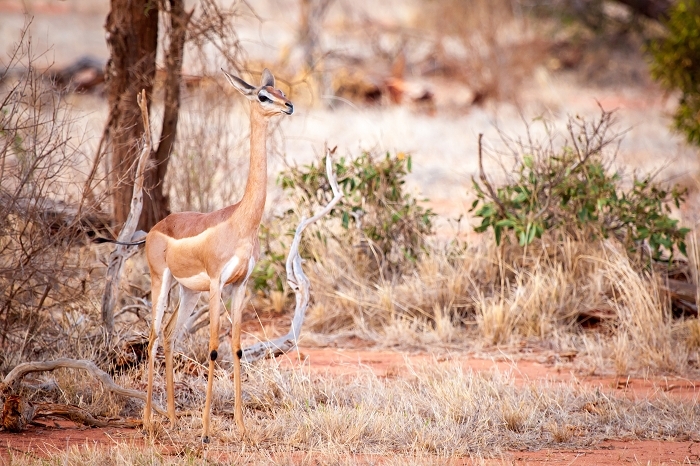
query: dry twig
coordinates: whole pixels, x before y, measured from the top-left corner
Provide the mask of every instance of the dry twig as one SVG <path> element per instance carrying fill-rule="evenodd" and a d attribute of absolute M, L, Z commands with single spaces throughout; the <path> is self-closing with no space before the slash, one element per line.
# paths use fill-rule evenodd
<path fill-rule="evenodd" d="M 487 189 L 491 198 L 498 206 L 501 213 L 505 213 L 506 209 L 493 187 L 486 176 L 483 167 L 482 142 L 483 134 L 479 132 L 478 139 L 478 154 L 479 172 L 479 176 L 484 185 Z"/>

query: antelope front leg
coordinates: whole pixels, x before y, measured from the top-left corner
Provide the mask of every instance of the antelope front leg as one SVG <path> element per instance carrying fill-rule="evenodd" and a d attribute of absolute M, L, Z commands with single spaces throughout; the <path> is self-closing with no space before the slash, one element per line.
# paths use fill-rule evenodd
<path fill-rule="evenodd" d="M 246 432 L 243 420 L 242 399 L 241 372 L 241 360 L 242 356 L 241 341 L 241 327 L 243 304 L 246 292 L 246 284 L 245 282 L 236 286 L 234 293 L 232 305 L 232 313 L 233 317 L 232 328 L 232 349 L 234 364 L 235 409 L 235 419 L 242 438 Z"/>
<path fill-rule="evenodd" d="M 155 366 L 155 355 L 157 350 L 158 336 L 165 309 L 167 307 L 170 285 L 171 287 L 172 276 L 168 268 L 166 269 L 161 277 L 154 273 L 151 274 L 152 278 L 152 317 L 151 328 L 149 336 L 148 357 L 148 376 L 146 404 L 144 409 L 143 426 L 146 431 L 152 431 L 151 417 L 152 415 L 152 401 Z"/>
<path fill-rule="evenodd" d="M 174 345 L 180 335 L 183 324 L 187 320 L 198 301 L 200 293 L 191 290 L 181 285 L 180 286 L 180 296 L 179 305 L 174 311 L 163 331 L 163 342 L 165 357 L 167 406 L 171 427 L 175 427 L 177 419 L 176 415 L 174 391 L 174 378 L 173 355 Z"/>
<path fill-rule="evenodd" d="M 210 299 L 209 306 L 210 330 L 209 353 L 210 357 L 205 406 L 202 418 L 203 426 L 203 432 L 202 441 L 209 444 L 210 420 L 211 406 L 215 366 L 215 362 L 218 356 L 218 345 L 219 341 L 218 337 L 219 329 L 219 309 L 221 297 L 221 291 L 218 279 L 210 282 Z"/>

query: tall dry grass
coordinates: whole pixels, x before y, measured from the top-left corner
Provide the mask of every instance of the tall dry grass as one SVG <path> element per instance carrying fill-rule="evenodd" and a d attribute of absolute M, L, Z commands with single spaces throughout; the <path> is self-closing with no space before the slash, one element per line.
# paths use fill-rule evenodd
<path fill-rule="evenodd" d="M 347 248 L 337 248 L 321 242 L 309 244 L 309 256 L 317 259 L 308 263 L 315 303 L 308 313 L 305 330 L 327 334 L 350 332 L 364 339 L 389 346 L 414 345 L 472 348 L 511 347 L 526 341 L 541 341 L 546 347 L 562 351 L 573 350 L 592 357 L 599 369 L 619 373 L 649 370 L 659 373 L 682 373 L 689 369 L 689 361 L 697 361 L 696 320 L 673 319 L 668 295 L 663 292 L 660 274 L 642 272 L 620 245 L 610 240 L 583 242 L 568 238 L 557 240 L 551 235 L 525 249 L 507 244 L 499 247 L 493 240 L 484 237 L 463 249 L 436 248 L 420 260 L 415 271 L 392 282 L 367 282 L 362 265 Z M 584 324 L 589 315 L 603 316 L 603 320 L 590 328 Z"/>

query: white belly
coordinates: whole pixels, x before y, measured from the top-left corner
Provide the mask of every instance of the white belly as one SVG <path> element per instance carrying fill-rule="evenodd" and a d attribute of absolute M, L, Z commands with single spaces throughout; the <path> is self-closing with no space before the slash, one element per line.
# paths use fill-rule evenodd
<path fill-rule="evenodd" d="M 206 272 L 201 272 L 197 274 L 189 277 L 174 277 L 181 285 L 191 290 L 196 291 L 210 291 L 210 283 L 211 279 Z"/>
<path fill-rule="evenodd" d="M 174 277 L 180 284 L 189 289 L 195 291 L 210 291 L 210 286 L 211 278 L 204 270 L 195 275 L 187 277 Z M 239 268 L 241 261 L 237 256 L 233 256 L 223 267 L 220 278 L 220 286 L 223 287 L 229 279 Z M 245 277 L 244 282 L 248 279 L 254 268 L 255 264 L 255 260 L 251 257 L 248 262 L 247 272 Z"/>

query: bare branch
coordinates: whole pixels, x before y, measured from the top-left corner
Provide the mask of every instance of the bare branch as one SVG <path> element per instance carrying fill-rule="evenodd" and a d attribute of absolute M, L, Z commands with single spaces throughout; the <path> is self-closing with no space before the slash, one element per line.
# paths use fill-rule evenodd
<path fill-rule="evenodd" d="M 333 194 L 332 200 L 323 208 L 309 219 L 302 219 L 296 230 L 287 259 L 286 266 L 287 280 L 296 297 L 296 303 L 294 316 L 292 320 L 290 331 L 285 335 L 270 341 L 258 343 L 244 350 L 242 361 L 251 362 L 267 357 L 273 357 L 287 352 L 296 347 L 301 328 L 309 302 L 310 294 L 310 283 L 302 268 L 302 259 L 299 252 L 299 248 L 303 231 L 310 225 L 331 211 L 336 204 L 341 200 L 343 194 L 338 185 L 336 176 L 333 172 L 331 156 L 335 152 L 335 148 L 326 150 L 326 167 L 327 175 Z"/>
<path fill-rule="evenodd" d="M 134 186 L 129 214 L 125 223 L 119 234 L 117 241 L 122 242 L 128 242 L 132 240 L 140 217 L 143 204 L 144 171 L 150 154 L 153 148 L 151 136 L 147 104 L 146 93 L 143 89 L 137 99 L 141 111 L 144 128 L 144 143 L 139 159 L 134 181 Z M 102 319 L 109 336 L 114 331 L 114 304 L 116 297 L 123 264 L 128 257 L 137 250 L 133 246 L 117 245 L 115 249 L 110 255 L 106 279 L 105 290 L 102 297 Z"/>
<path fill-rule="evenodd" d="M 479 176 L 482 182 L 487 189 L 491 198 L 498 206 L 502 214 L 505 214 L 506 210 L 504 206 L 485 174 L 483 167 L 482 144 L 483 133 L 479 133 L 478 140 L 478 150 L 479 172 Z"/>

